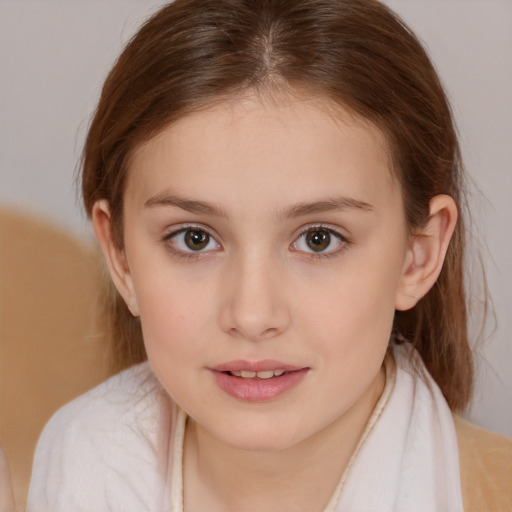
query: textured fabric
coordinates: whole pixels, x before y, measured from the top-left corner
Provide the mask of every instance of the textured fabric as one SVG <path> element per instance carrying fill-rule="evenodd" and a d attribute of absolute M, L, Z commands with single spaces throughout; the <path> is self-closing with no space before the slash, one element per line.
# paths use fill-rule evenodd
<path fill-rule="evenodd" d="M 414 364 L 422 366 L 419 356 L 410 350 L 408 345 L 394 347 L 397 370 L 394 390 L 376 426 L 357 456 L 335 510 L 339 512 L 366 511 L 391 512 L 463 512 L 460 480 L 457 440 L 451 412 L 438 387 L 425 370 L 425 380 L 413 370 Z"/>
<path fill-rule="evenodd" d="M 173 512 L 179 512 L 182 507 L 182 453 L 186 416 L 171 401 L 155 379 L 147 363 L 142 363 L 119 374 L 61 409 L 50 421 L 43 432 L 37 447 L 28 501 L 28 512 L 168 512 L 174 499 Z M 334 512 L 377 511 L 454 512 L 462 510 L 457 442 L 452 415 L 437 386 L 427 374 L 425 381 L 414 372 L 409 362 L 410 350 L 404 346 L 395 348 L 396 372 L 392 388 L 388 372 L 386 389 L 373 414 L 365 434 L 327 509 Z"/>
<path fill-rule="evenodd" d="M 496 434 L 475 426 L 455 415 L 454 418 L 460 453 L 461 475 L 464 508 L 465 512 L 496 511 L 512 511 L 512 439 Z"/>
<path fill-rule="evenodd" d="M 42 433 L 36 451 L 26 512 L 149 512 L 165 510 L 167 471 L 172 465 L 172 449 L 173 425 L 177 411 L 154 377 L 147 362 L 122 372 L 65 406 L 54 415 Z"/>

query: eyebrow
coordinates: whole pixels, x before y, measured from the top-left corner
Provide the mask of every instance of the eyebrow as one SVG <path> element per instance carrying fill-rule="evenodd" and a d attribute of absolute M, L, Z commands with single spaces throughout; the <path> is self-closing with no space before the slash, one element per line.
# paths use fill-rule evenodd
<path fill-rule="evenodd" d="M 198 214 L 221 217 L 227 218 L 229 216 L 222 209 L 209 203 L 190 199 L 168 194 L 164 195 L 159 194 L 152 197 L 145 202 L 145 207 L 163 206 L 170 207 L 177 207 L 191 213 Z"/>
<path fill-rule="evenodd" d="M 302 202 L 290 206 L 283 210 L 279 215 L 280 218 L 291 218 L 333 211 L 348 211 L 352 210 L 361 211 L 373 211 L 373 206 L 368 203 L 353 198 L 345 197 L 339 197 L 335 198 L 329 198 L 324 200 L 316 201 L 310 203 Z"/>
<path fill-rule="evenodd" d="M 345 197 L 339 197 L 337 198 L 330 198 L 318 201 L 308 202 L 300 202 L 289 206 L 277 214 L 279 219 L 286 219 L 333 211 L 373 211 L 373 206 L 368 203 L 353 198 Z M 153 207 L 157 206 L 170 207 L 177 207 L 194 214 L 214 216 L 228 218 L 228 214 L 218 206 L 205 202 L 167 194 L 159 194 L 152 197 L 145 202 L 145 207 Z"/>

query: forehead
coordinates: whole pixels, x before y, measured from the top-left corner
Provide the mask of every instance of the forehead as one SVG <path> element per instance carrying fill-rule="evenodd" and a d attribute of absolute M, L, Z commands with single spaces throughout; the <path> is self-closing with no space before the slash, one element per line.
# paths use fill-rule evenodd
<path fill-rule="evenodd" d="M 347 110 L 326 101 L 293 98 L 289 97 L 267 99 L 248 97 L 223 102 L 185 116 L 136 149 L 130 161 L 126 194 L 139 203 L 165 191 L 208 198 L 214 195 L 217 200 L 244 206 L 244 199 L 258 194 L 262 197 L 268 196 L 270 188 L 278 188 L 280 192 L 278 196 L 283 202 L 309 201 L 335 194 L 347 194 L 379 206 L 389 200 L 387 196 L 399 194 L 399 186 L 391 170 L 391 158 L 386 137 L 377 127 Z"/>

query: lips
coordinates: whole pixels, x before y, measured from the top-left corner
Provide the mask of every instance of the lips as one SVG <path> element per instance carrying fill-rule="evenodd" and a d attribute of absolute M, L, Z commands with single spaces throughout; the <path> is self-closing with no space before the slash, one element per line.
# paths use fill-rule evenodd
<path fill-rule="evenodd" d="M 249 371 L 256 372 L 274 370 L 282 370 L 286 372 L 301 370 L 303 367 L 286 364 L 276 360 L 264 360 L 255 362 L 251 362 L 243 360 L 235 360 L 211 368 L 211 370 L 223 372 L 242 371 Z"/>
<path fill-rule="evenodd" d="M 256 371 L 236 370 L 229 372 L 232 376 L 246 378 L 253 378 L 266 379 L 280 376 L 284 374 L 284 370 L 280 369 L 276 369 L 272 370 L 267 370 L 255 372 Z"/>
<path fill-rule="evenodd" d="M 210 368 L 215 380 L 221 389 L 229 395 L 240 400 L 252 402 L 261 402 L 275 399 L 299 384 L 308 372 L 309 368 L 295 366 L 272 360 L 253 362 L 238 360 L 233 361 Z"/>

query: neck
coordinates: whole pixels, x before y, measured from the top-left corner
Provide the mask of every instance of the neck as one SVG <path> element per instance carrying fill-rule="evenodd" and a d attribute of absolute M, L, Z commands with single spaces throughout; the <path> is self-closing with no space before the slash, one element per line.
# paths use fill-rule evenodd
<path fill-rule="evenodd" d="M 241 450 L 222 443 L 189 417 L 185 438 L 184 493 L 186 512 L 208 509 L 210 512 L 243 510 L 248 512 L 264 510 L 271 512 L 286 510 L 303 511 L 322 511 L 328 503 L 347 466 L 384 387 L 385 379 L 382 368 L 373 384 L 356 404 L 322 431 L 288 448 L 275 452 Z"/>

